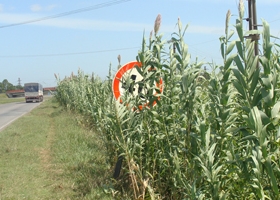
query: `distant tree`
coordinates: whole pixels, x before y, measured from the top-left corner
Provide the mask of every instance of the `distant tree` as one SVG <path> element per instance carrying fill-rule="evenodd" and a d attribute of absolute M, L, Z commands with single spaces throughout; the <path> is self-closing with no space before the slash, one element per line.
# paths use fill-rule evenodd
<path fill-rule="evenodd" d="M 4 91 L 13 90 L 17 88 L 13 85 L 14 84 L 8 83 L 10 82 L 6 79 L 5 78 L 2 82 L 1 87 L 1 92 L 6 92 Z"/>
<path fill-rule="evenodd" d="M 4 79 L 2 82 L 2 87 L 3 91 L 6 91 L 8 88 L 9 83 L 7 79 Z"/>

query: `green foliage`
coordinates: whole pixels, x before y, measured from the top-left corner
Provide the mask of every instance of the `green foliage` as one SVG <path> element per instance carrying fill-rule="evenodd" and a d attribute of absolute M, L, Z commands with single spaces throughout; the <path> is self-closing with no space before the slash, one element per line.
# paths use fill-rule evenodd
<path fill-rule="evenodd" d="M 0 83 L 0 93 L 3 93 L 9 90 L 22 89 L 23 87 L 19 85 L 17 86 L 15 86 L 12 84 L 6 79 L 5 79 L 1 82 Z"/>
<path fill-rule="evenodd" d="M 238 38 L 233 40 L 234 31 L 228 29 L 230 11 L 227 15 L 225 36 L 220 37 L 221 51 L 224 62 L 222 66 L 211 65 L 213 70 L 209 73 L 201 69 L 204 64 L 198 60 L 192 61 L 188 50 L 188 46 L 183 39 L 187 26 L 183 30 L 181 21 L 178 20 L 178 33 L 172 34 L 171 44 L 162 41 L 162 35 L 156 35 L 149 38 L 149 45 L 143 38 L 142 47 L 136 59 L 144 65 L 136 70 L 145 78 L 140 82 L 133 83 L 140 85 L 146 93 L 133 96 L 128 92 L 123 95 L 122 104 L 113 99 L 111 88 L 112 78 L 110 73 L 106 81 L 84 75 L 80 70 L 77 75 L 60 81 L 57 90 L 57 97 L 61 104 L 85 115 L 87 120 L 104 136 L 110 158 L 116 161 L 120 155 L 124 158 L 121 175 L 114 185 L 114 190 L 123 191 L 122 195 L 135 199 L 279 199 L 280 161 L 279 163 L 280 120 L 279 63 L 277 46 L 270 42 L 269 25 L 263 20 L 264 31 L 260 32 L 244 32 L 242 23 L 243 13 L 241 12 L 235 26 Z M 243 38 L 250 34 L 262 34 L 263 55 L 254 56 L 254 43 Z M 161 91 L 154 84 L 162 77 L 164 84 L 164 89 L 162 94 L 153 95 L 152 90 Z M 143 107 L 146 102 L 150 102 L 157 101 L 157 106 Z M 141 104 L 143 109 L 134 111 Z M 169 53 L 164 49 L 169 45 Z"/>

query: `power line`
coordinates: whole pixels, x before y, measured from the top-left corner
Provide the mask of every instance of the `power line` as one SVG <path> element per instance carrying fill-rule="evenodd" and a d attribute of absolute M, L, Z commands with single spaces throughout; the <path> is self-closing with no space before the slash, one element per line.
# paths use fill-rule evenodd
<path fill-rule="evenodd" d="M 205 44 L 205 43 L 216 42 L 220 40 L 218 39 L 214 39 L 206 41 L 193 44 L 189 44 L 189 46 L 193 46 Z"/>
<path fill-rule="evenodd" d="M 268 22 L 268 23 L 272 23 L 280 20 L 280 18 L 276 19 L 275 19 Z"/>
<path fill-rule="evenodd" d="M 96 5 L 83 8 L 70 11 L 62 13 L 49 16 L 27 21 L 11 24 L 0 26 L 0 28 L 4 28 L 21 25 L 37 22 L 51 19 L 56 18 L 57 18 L 74 14 L 82 12 L 85 12 L 102 8 L 107 7 L 114 5 L 120 4 L 125 2 L 132 1 L 130 0 L 112 0 L 114 1 L 110 1 L 103 3 L 101 3 Z"/>
<path fill-rule="evenodd" d="M 92 54 L 108 52 L 118 51 L 125 50 L 137 49 L 141 48 L 140 46 L 134 47 L 129 47 L 114 49 L 110 49 L 94 51 L 90 51 L 76 52 L 60 53 L 50 54 L 39 54 L 21 55 L 0 55 L 0 58 L 16 58 L 33 57 L 49 57 L 62 56 L 77 55 L 88 54 Z M 216 41 L 218 40 L 216 39 L 212 40 L 210 40 L 198 43 L 188 45 L 191 46 L 189 47 L 196 49 L 198 52 L 198 49 L 194 47 L 197 45 L 199 45 Z M 204 54 L 208 54 L 206 53 L 204 52 Z"/>
<path fill-rule="evenodd" d="M 124 50 L 137 49 L 135 48 L 139 49 L 141 47 L 139 46 L 137 47 L 130 47 L 126 48 L 112 49 L 107 50 L 91 51 L 80 52 L 66 53 L 49 54 L 45 54 L 29 55 L 10 55 L 2 56 L 0 55 L 1 58 L 8 58 L 25 57 L 46 57 L 63 56 L 73 55 L 90 54 L 99 53 L 108 52 Z"/>
<path fill-rule="evenodd" d="M 96 51 L 92 51 L 74 52 L 65 53 L 47 54 L 39 54 L 21 55 L 0 55 L 0 58 L 18 58 L 23 57 L 21 58 L 28 57 L 49 57 L 62 56 L 77 55 L 88 54 L 92 54 L 108 52 L 118 51 L 125 50 L 138 49 L 142 47 L 138 46 L 136 47 L 129 47 L 114 49 L 100 50 Z M 198 45 L 213 42 L 218 40 L 217 39 L 213 40 L 210 40 L 198 43 L 188 45 L 191 47 L 198 50 L 198 49 L 194 47 L 194 46 Z M 206 52 L 205 54 L 207 54 Z"/>

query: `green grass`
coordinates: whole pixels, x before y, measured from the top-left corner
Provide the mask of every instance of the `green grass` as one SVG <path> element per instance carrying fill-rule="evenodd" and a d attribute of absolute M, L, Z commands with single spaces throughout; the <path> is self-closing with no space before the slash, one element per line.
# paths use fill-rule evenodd
<path fill-rule="evenodd" d="M 24 116 L 16 121 L 0 133 L 0 199 L 111 199 L 109 195 L 103 192 L 103 188 L 112 173 L 106 163 L 106 153 L 99 137 L 96 133 L 85 129 L 79 126 L 74 116 L 68 112 L 64 111 L 52 98 L 44 102 L 30 113 Z"/>
<path fill-rule="evenodd" d="M 10 103 L 15 102 L 23 102 L 25 101 L 24 97 L 13 98 L 9 98 L 5 95 L 7 94 L 1 93 L 0 96 L 0 104 Z"/>

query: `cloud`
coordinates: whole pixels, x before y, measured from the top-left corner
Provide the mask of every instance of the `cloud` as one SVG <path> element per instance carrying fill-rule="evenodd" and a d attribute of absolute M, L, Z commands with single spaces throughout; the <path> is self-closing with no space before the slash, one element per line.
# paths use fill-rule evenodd
<path fill-rule="evenodd" d="M 52 4 L 47 6 L 46 5 L 45 10 L 49 11 L 54 9 L 54 8 L 58 6 L 54 4 Z"/>
<path fill-rule="evenodd" d="M 48 5 L 46 6 L 42 6 L 38 4 L 34 4 L 30 6 L 31 11 L 35 12 L 44 11 L 49 11 L 53 10 L 56 6 L 55 4 Z"/>
<path fill-rule="evenodd" d="M 41 6 L 38 4 L 34 4 L 30 6 L 31 11 L 36 12 L 38 12 L 42 10 L 42 6 Z"/>
<path fill-rule="evenodd" d="M 3 11 L 3 6 L 4 5 L 0 4 L 0 12 Z"/>

